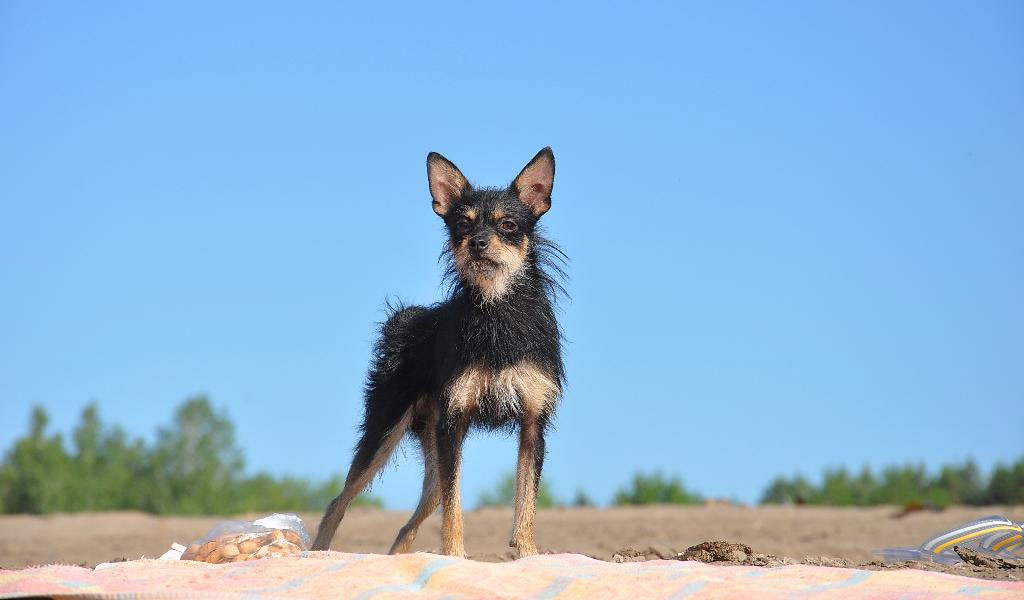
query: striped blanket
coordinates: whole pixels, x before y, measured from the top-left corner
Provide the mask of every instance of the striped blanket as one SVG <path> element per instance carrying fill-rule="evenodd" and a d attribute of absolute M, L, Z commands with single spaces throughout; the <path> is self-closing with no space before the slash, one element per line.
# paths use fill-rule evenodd
<path fill-rule="evenodd" d="M 54 565 L 14 571 L 0 571 L 0 598 L 39 596 L 78 598 L 321 598 L 391 599 L 411 596 L 440 599 L 489 598 L 583 599 L 602 598 L 635 600 L 650 598 L 918 598 L 1024 598 L 1024 582 L 987 581 L 918 570 L 871 571 L 800 565 L 772 568 L 710 565 L 696 562 L 656 561 L 615 564 L 570 554 L 536 556 L 509 563 L 484 563 L 424 553 L 390 556 L 328 552 L 308 552 L 301 556 L 216 565 L 190 561 L 142 560 L 104 565 L 94 570 L 79 567 Z"/>

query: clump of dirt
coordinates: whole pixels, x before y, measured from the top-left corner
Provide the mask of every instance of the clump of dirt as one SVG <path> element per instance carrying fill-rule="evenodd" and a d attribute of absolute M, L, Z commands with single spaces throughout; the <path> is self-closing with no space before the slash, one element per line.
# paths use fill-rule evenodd
<path fill-rule="evenodd" d="M 1011 559 L 999 556 L 985 555 L 971 549 L 958 546 L 954 546 L 954 552 L 966 563 L 981 567 L 992 568 L 1006 570 L 1020 570 L 1024 574 L 1024 560 Z"/>
<path fill-rule="evenodd" d="M 671 549 L 654 546 L 650 546 L 644 549 L 625 548 L 613 553 L 609 561 L 618 563 L 633 562 L 642 562 L 648 560 L 674 560 L 678 559 L 679 553 Z"/>
<path fill-rule="evenodd" d="M 693 560 L 705 563 L 722 563 L 747 566 L 778 567 L 795 563 L 792 559 L 768 554 L 753 552 L 750 546 L 740 543 L 735 543 L 724 541 L 708 541 L 690 547 L 678 556 L 679 560 Z"/>
<path fill-rule="evenodd" d="M 846 559 L 822 556 L 806 556 L 801 563 L 802 564 L 814 566 L 823 566 L 841 568 L 850 568 L 854 566 L 851 562 Z"/>
<path fill-rule="evenodd" d="M 681 560 L 693 560 L 705 563 L 723 562 L 744 563 L 752 553 L 750 546 L 744 544 L 721 541 L 708 541 L 690 547 L 680 556 Z"/>
<path fill-rule="evenodd" d="M 661 547 L 651 546 L 643 550 L 631 548 L 622 549 L 612 554 L 611 561 L 618 563 L 651 560 L 691 560 L 707 563 L 717 563 L 737 565 L 768 567 L 778 567 L 795 563 L 791 558 L 753 552 L 749 545 L 724 541 L 709 541 L 692 546 L 681 552 Z"/>
<path fill-rule="evenodd" d="M 772 568 L 795 564 L 794 560 L 788 557 L 782 557 L 768 554 L 758 553 L 753 553 L 745 564 L 753 566 Z"/>

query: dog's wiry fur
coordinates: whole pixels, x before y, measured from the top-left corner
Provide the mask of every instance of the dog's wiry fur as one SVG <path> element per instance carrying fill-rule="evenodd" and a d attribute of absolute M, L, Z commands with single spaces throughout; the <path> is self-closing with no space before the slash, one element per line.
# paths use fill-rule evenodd
<path fill-rule="evenodd" d="M 536 495 L 545 455 L 545 434 L 564 382 L 559 331 L 552 304 L 559 287 L 561 251 L 540 235 L 536 222 L 550 207 L 555 165 L 550 147 L 540 151 L 507 188 L 473 188 L 455 165 L 435 152 L 427 156 L 428 180 L 434 211 L 443 218 L 449 235 L 444 254 L 448 259 L 449 296 L 445 302 L 428 307 L 397 307 L 383 325 L 366 386 L 362 432 L 342 493 L 328 505 L 312 549 L 327 550 L 348 505 L 384 466 L 403 435 L 410 434 L 418 440 L 424 460 L 424 481 L 419 505 L 390 548 L 392 553 L 408 551 L 423 520 L 442 504 L 442 552 L 452 555 L 465 555 L 459 487 L 462 444 L 471 427 L 517 430 L 519 442 L 511 545 L 523 556 L 537 553 L 533 531 Z"/>

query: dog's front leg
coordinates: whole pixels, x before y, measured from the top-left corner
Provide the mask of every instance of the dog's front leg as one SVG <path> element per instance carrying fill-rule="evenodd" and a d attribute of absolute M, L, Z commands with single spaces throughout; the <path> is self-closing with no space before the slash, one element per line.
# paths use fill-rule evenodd
<path fill-rule="evenodd" d="M 462 448 L 468 427 L 467 419 L 462 415 L 456 415 L 448 418 L 443 417 L 438 420 L 437 439 L 438 461 L 438 470 L 440 477 L 442 511 L 442 554 L 461 557 L 465 556 L 462 512 L 460 501 L 460 477 Z"/>
<path fill-rule="evenodd" d="M 521 421 L 514 502 L 514 523 L 512 536 L 509 545 L 517 549 L 520 558 L 537 554 L 537 548 L 534 539 L 534 525 L 538 487 L 545 454 L 545 444 L 542 427 L 536 415 L 526 414 Z"/>

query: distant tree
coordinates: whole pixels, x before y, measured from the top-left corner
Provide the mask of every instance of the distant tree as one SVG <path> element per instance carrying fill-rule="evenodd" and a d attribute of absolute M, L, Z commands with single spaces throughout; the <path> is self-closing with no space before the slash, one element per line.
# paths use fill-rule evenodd
<path fill-rule="evenodd" d="M 865 465 L 858 476 L 851 481 L 851 494 L 854 505 L 868 505 L 872 503 L 872 498 L 877 494 L 879 483 L 869 466 Z"/>
<path fill-rule="evenodd" d="M 7 513 L 42 513 L 53 512 L 62 508 L 63 498 L 62 483 L 69 469 L 69 459 L 59 434 L 48 436 L 45 431 L 50 419 L 42 406 L 35 406 L 31 414 L 29 435 L 17 441 L 12 449 L 8 451 L 0 468 L 0 507 Z"/>
<path fill-rule="evenodd" d="M 478 499 L 478 507 L 510 506 L 514 503 L 515 491 L 515 474 L 510 472 L 505 474 L 492 490 L 483 492 Z M 537 508 L 550 508 L 558 505 L 548 485 L 542 477 L 537 494 Z"/>
<path fill-rule="evenodd" d="M 639 473 L 634 475 L 631 485 L 616 492 L 613 501 L 615 505 L 677 504 L 698 504 L 703 502 L 703 498 L 699 494 L 693 493 L 687 490 L 679 477 L 666 478 L 659 472 L 649 474 Z"/>
<path fill-rule="evenodd" d="M 902 467 L 894 466 L 887 467 L 883 470 L 881 483 L 876 498 L 876 502 L 902 505 L 914 502 L 922 502 L 927 499 L 925 492 L 929 486 L 929 482 L 926 471 L 923 465 L 908 465 Z"/>
<path fill-rule="evenodd" d="M 193 514 L 221 514 L 230 511 L 233 503 L 231 499 L 241 477 L 244 463 L 240 449 L 236 446 L 233 425 L 225 415 L 214 410 L 206 395 L 188 398 L 177 410 L 171 427 L 158 429 L 156 443 L 151 454 L 150 464 L 154 490 L 150 497 L 151 511 L 160 513 Z"/>
<path fill-rule="evenodd" d="M 987 492 L 979 469 L 974 459 L 969 459 L 962 465 L 951 465 L 943 466 L 937 480 L 934 485 L 949 492 L 952 502 L 957 504 L 976 505 L 985 504 Z"/>
<path fill-rule="evenodd" d="M 103 424 L 96 403 L 90 403 L 84 409 L 79 423 L 72 433 L 75 452 L 70 459 L 70 468 L 64 483 L 65 504 L 62 510 L 73 511 L 86 510 L 91 511 L 139 508 L 138 490 L 139 480 L 145 473 L 147 461 L 146 450 L 141 440 L 129 441 L 124 431 L 117 427 L 108 427 Z"/>
<path fill-rule="evenodd" d="M 572 501 L 572 506 L 577 507 L 591 507 L 595 504 L 584 490 L 581 488 L 576 491 Z"/>
<path fill-rule="evenodd" d="M 1024 504 L 1024 457 L 1012 465 L 997 464 L 989 481 L 987 499 L 989 504 Z"/>
<path fill-rule="evenodd" d="M 825 472 L 821 489 L 817 494 L 829 498 L 832 504 L 841 506 L 854 505 L 857 497 L 853 484 L 845 468 L 830 469 Z M 811 500 L 814 501 L 814 495 Z"/>
<path fill-rule="evenodd" d="M 76 453 L 71 459 L 71 466 L 65 486 L 66 493 L 65 508 L 70 511 L 89 510 L 101 510 L 111 506 L 105 506 L 108 495 L 112 490 L 105 489 L 105 479 L 110 476 L 101 463 L 102 425 L 95 403 L 89 403 L 83 411 L 79 425 L 75 428 L 72 434 Z"/>
<path fill-rule="evenodd" d="M 803 504 L 811 501 L 815 491 L 810 483 L 802 476 L 798 475 L 794 479 L 790 480 L 780 476 L 775 478 L 766 489 L 762 496 L 761 503 L 789 504 Z"/>

